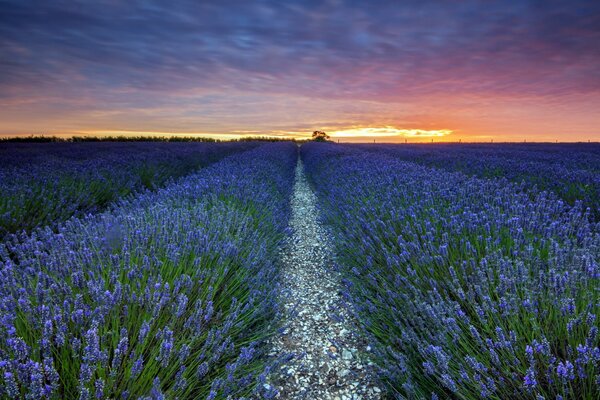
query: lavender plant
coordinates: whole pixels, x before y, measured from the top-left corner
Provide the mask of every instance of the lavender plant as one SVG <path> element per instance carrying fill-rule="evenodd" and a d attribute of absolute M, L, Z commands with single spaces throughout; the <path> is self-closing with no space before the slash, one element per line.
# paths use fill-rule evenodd
<path fill-rule="evenodd" d="M 289 143 L 264 145 L 254 150 L 232 156 L 154 192 L 145 192 L 136 197 L 122 200 L 110 211 L 60 224 L 57 233 L 48 228 L 36 229 L 27 237 L 12 237 L 0 246 L 0 397 L 14 399 L 159 399 L 163 398 L 194 399 L 241 398 L 252 395 L 267 399 L 273 395 L 263 384 L 270 367 L 264 363 L 262 343 L 273 333 L 271 321 L 277 316 L 275 250 L 285 231 L 297 148 Z"/>
<path fill-rule="evenodd" d="M 247 150 L 257 145 L 252 143 L 151 143 L 147 142 L 119 143 L 101 143 L 0 143 L 0 238 L 12 233 L 61 222 L 74 215 L 79 216 L 100 211 L 118 199 L 146 189 L 155 189 L 164 185 L 170 180 L 182 176 L 235 152 Z"/>
<path fill-rule="evenodd" d="M 600 146 L 596 143 L 548 144 L 516 144 L 454 144 L 382 146 L 372 146 L 363 148 L 384 152 L 402 159 L 434 167 L 446 169 L 480 177 L 506 179 L 519 183 L 523 182 L 530 188 L 553 191 L 571 205 L 578 201 L 583 202 L 584 206 L 590 208 L 595 218 L 600 218 Z"/>
<path fill-rule="evenodd" d="M 380 378 L 393 398 L 404 399 L 600 399 L 600 341 L 597 318 L 600 311 L 600 227 L 578 203 L 571 207 L 554 194 L 503 180 L 483 179 L 421 166 L 375 151 L 366 151 L 358 147 L 322 144 L 302 145 L 302 156 L 309 175 L 319 194 L 325 218 L 336 234 L 338 259 L 345 278 L 345 294 L 373 348 Z"/>

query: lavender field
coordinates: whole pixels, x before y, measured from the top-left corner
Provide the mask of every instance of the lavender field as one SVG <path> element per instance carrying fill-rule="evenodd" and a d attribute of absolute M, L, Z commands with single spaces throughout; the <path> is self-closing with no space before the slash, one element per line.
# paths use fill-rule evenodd
<path fill-rule="evenodd" d="M 339 267 L 345 277 L 344 292 L 374 352 L 378 376 L 392 398 L 455 399 L 595 399 L 600 397 L 600 342 L 597 317 L 600 310 L 600 239 L 598 219 L 598 146 L 480 146 L 474 151 L 462 146 L 344 146 L 308 144 L 301 149 L 308 173 L 322 202 L 323 218 L 335 231 Z M 536 169 L 528 169 L 529 161 L 518 162 L 528 150 L 534 155 Z M 569 191 L 567 200 L 561 182 L 583 190 Z M 486 176 L 485 171 L 499 171 L 500 176 Z M 528 176 L 543 185 L 532 186 Z"/>
<path fill-rule="evenodd" d="M 166 144 L 147 142 L 121 143 L 117 142 L 97 143 L 84 142 L 80 143 L 0 143 L 0 238 L 8 233 L 13 233 L 63 221 L 74 215 L 80 216 L 101 210 L 111 203 L 132 193 L 162 186 L 171 179 L 182 176 L 231 154 L 252 147 L 250 143 L 231 143 L 217 145 L 213 143 L 170 143 Z"/>
<path fill-rule="evenodd" d="M 101 143 L 0 144 L 0 399 L 26 399 L 599 399 L 600 389 L 600 147 L 594 144 L 366 145 L 323 143 Z"/>

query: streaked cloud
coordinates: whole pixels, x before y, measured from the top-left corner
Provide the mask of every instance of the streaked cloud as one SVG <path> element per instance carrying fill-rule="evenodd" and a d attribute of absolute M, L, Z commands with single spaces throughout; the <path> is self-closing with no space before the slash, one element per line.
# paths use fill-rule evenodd
<path fill-rule="evenodd" d="M 485 1 L 447 2 L 413 1 L 308 1 L 286 2 L 272 0 L 204 2 L 184 0 L 173 3 L 154 0 L 140 2 L 101 0 L 93 2 L 0 0 L 0 134 L 80 131 L 197 132 L 230 134 L 294 132 L 307 136 L 313 129 L 339 130 L 361 127 L 422 131 L 453 131 L 452 136 L 480 137 L 593 138 L 600 138 L 600 116 L 588 110 L 600 110 L 600 4 L 596 1 Z"/>

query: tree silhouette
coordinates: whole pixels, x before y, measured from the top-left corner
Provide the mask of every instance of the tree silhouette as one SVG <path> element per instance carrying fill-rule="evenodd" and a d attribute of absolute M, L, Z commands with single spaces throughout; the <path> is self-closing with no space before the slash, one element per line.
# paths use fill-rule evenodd
<path fill-rule="evenodd" d="M 312 135 L 312 139 L 313 141 L 324 142 L 328 140 L 329 140 L 330 137 L 323 131 L 314 131 Z"/>

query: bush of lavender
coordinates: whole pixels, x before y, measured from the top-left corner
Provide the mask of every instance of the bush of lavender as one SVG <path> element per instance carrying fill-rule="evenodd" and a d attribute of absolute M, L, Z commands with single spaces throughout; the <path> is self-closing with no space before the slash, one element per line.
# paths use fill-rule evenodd
<path fill-rule="evenodd" d="M 58 233 L 47 228 L 35 230 L 29 237 L 12 237 L 0 246 L 0 397 L 14 399 L 211 399 L 240 398 L 254 394 L 260 398 L 272 396 L 262 385 L 269 370 L 262 356 L 264 339 L 272 334 L 271 321 L 277 316 L 275 250 L 285 231 L 297 149 L 292 143 L 265 144 L 256 149 L 229 157 L 164 188 L 121 201 L 110 211 L 80 219 L 73 218 L 58 226 Z"/>
<path fill-rule="evenodd" d="M 600 144 L 576 143 L 578 144 L 480 144 L 388 145 L 368 146 L 370 150 L 382 151 L 405 160 L 439 168 L 447 169 L 486 178 L 504 178 L 518 183 L 525 182 L 530 187 L 553 191 L 570 204 L 581 201 L 585 207 L 590 207 L 595 218 L 600 218 Z"/>
<path fill-rule="evenodd" d="M 345 292 L 374 350 L 374 361 L 391 396 L 401 399 L 600 399 L 600 337 L 598 332 L 600 305 L 600 227 L 579 204 L 572 208 L 552 193 L 538 191 L 503 180 L 482 179 L 417 165 L 382 153 L 364 151 L 357 147 L 308 143 L 302 147 L 302 156 L 308 173 L 320 196 L 325 217 L 336 234 L 340 268 L 345 276 Z"/>
<path fill-rule="evenodd" d="M 80 216 L 101 210 L 119 198 L 146 189 L 155 189 L 164 185 L 170 180 L 184 175 L 235 152 L 249 149 L 257 145 L 250 143 L 226 143 L 222 144 L 206 143 L 102 143 L 0 143 L 0 239 L 7 234 L 64 221 L 74 215 Z"/>

